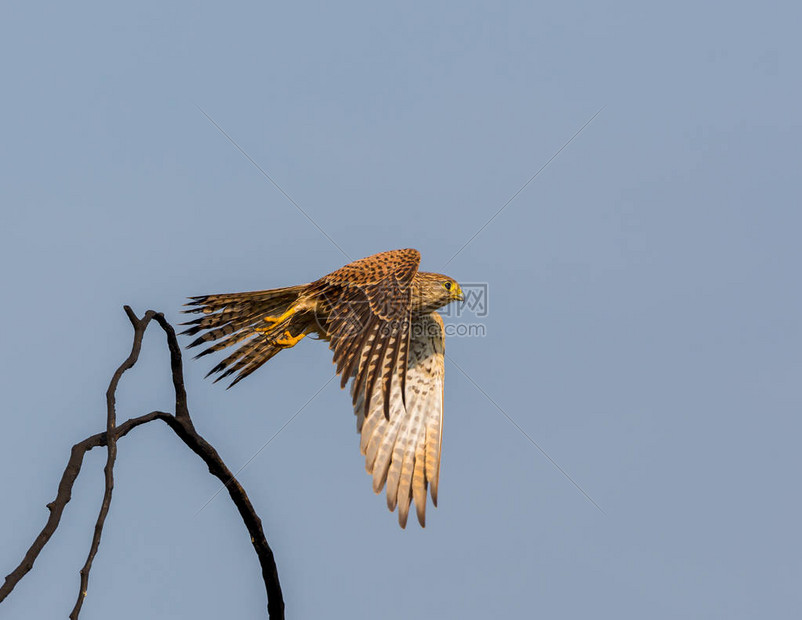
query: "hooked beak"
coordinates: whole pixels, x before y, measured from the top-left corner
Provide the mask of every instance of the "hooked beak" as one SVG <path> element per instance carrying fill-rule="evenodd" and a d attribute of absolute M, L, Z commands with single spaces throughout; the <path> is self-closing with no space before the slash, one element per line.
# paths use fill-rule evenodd
<path fill-rule="evenodd" d="M 458 285 L 458 288 L 456 292 L 455 299 L 457 301 L 463 302 L 464 301 L 464 297 L 462 289 Z"/>

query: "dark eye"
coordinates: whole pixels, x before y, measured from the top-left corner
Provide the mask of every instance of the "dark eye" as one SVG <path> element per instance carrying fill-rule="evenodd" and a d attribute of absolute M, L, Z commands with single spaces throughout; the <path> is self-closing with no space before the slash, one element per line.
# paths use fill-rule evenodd
<path fill-rule="evenodd" d="M 445 289 L 450 291 L 452 287 L 452 283 L 447 281 L 448 282 L 444 282 L 444 285 Z"/>

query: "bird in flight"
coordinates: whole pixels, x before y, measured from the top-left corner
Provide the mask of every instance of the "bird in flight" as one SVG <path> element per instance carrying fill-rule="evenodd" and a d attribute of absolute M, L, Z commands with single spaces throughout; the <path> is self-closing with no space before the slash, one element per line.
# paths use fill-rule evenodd
<path fill-rule="evenodd" d="M 199 318 L 183 324 L 191 326 L 182 333 L 198 336 L 188 347 L 211 343 L 197 358 L 237 344 L 237 348 L 206 375 L 218 374 L 215 381 L 234 375 L 230 388 L 284 349 L 290 348 L 311 333 L 328 342 L 343 387 L 351 380 L 351 394 L 367 472 L 372 475 L 374 492 L 379 493 L 386 486 L 387 506 L 392 512 L 397 507 L 400 526 L 405 528 L 411 503 L 415 504 L 418 521 L 424 527 L 427 488 L 436 507 L 439 478 L 444 378 L 444 324 L 436 310 L 464 297 L 457 281 L 444 275 L 419 271 L 420 253 L 413 248 L 382 252 L 353 262 L 311 283 L 261 291 L 191 297 L 186 312 L 204 314 Z"/>

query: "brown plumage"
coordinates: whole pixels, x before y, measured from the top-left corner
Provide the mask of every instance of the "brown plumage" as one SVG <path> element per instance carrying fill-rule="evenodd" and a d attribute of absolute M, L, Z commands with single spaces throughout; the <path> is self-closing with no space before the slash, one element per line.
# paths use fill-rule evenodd
<path fill-rule="evenodd" d="M 420 523 L 425 524 L 425 498 L 428 483 L 436 505 L 442 411 L 444 324 L 435 310 L 455 300 L 462 300 L 462 290 L 452 278 L 436 273 L 417 272 L 421 256 L 414 248 L 380 253 L 351 263 L 309 284 L 262 291 L 192 297 L 187 312 L 203 313 L 202 317 L 187 323 L 186 335 L 199 335 L 188 347 L 209 344 L 198 357 L 235 345 L 240 345 L 208 373 L 219 373 L 215 381 L 235 374 L 229 388 L 247 376 L 284 348 L 290 348 L 311 332 L 329 342 L 337 372 L 341 377 L 341 388 L 352 378 L 351 392 L 368 472 L 374 475 L 374 491 L 380 492 L 386 481 L 388 508 L 399 507 L 399 522 L 405 527 L 410 503 L 414 498 Z"/>

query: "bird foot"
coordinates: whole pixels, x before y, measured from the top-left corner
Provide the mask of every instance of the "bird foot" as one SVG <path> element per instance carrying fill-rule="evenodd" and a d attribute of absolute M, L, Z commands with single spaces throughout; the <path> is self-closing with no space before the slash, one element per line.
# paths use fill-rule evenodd
<path fill-rule="evenodd" d="M 293 315 L 296 311 L 296 307 L 292 307 L 282 314 L 278 316 L 267 316 L 263 317 L 263 321 L 269 324 L 270 327 L 259 327 L 255 328 L 255 331 L 264 333 L 272 330 L 274 326 L 280 323 Z"/>
<path fill-rule="evenodd" d="M 306 333 L 302 333 L 296 336 L 292 336 L 289 331 L 285 331 L 283 337 L 279 338 L 274 341 L 275 344 L 286 348 L 290 348 L 294 346 L 301 340 L 306 336 Z"/>

